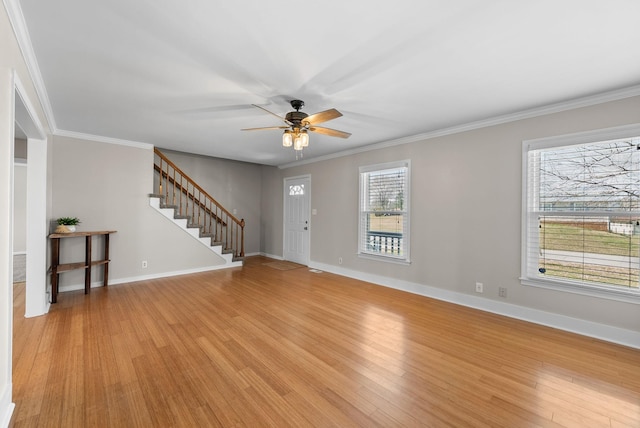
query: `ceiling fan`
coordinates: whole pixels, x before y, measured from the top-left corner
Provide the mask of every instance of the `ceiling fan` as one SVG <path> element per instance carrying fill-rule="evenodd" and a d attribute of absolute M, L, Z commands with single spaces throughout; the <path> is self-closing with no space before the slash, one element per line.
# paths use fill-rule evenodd
<path fill-rule="evenodd" d="M 264 108 L 255 104 L 251 105 L 261 109 L 283 121 L 287 126 L 278 126 L 241 129 L 246 131 L 283 129 L 283 147 L 289 147 L 293 146 L 294 150 L 299 151 L 308 146 L 309 142 L 308 131 L 313 132 L 334 137 L 347 138 L 351 135 L 350 133 L 329 128 L 316 126 L 317 124 L 326 122 L 341 117 L 342 113 L 335 109 L 330 109 L 310 115 L 300 111 L 304 104 L 303 100 L 291 100 L 290 103 L 295 110 L 288 113 L 283 117 Z"/>

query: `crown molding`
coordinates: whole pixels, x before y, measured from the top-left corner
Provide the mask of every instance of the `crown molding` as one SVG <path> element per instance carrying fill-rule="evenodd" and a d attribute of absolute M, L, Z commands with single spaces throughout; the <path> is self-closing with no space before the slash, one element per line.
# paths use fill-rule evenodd
<path fill-rule="evenodd" d="M 279 170 L 375 150 L 407 144 L 439 137 L 497 125 L 506 123 L 609 102 L 640 95 L 640 85 L 629 87 L 606 92 L 499 116 L 436 130 L 425 133 L 377 143 L 313 158 L 279 165 Z M 55 135 L 65 136 L 141 148 L 148 148 L 154 146 L 149 144 L 67 131 L 58 129 L 45 85 L 39 67 L 20 5 L 19 0 L 2 0 L 13 30 L 51 131 Z"/>
<path fill-rule="evenodd" d="M 54 131 L 56 127 L 55 119 L 48 95 L 33 48 L 19 1 L 20 0 L 3 0 L 4 6 L 18 43 L 19 48 L 22 54 L 27 67 L 28 72 L 34 85 L 35 89 L 50 129 Z"/>
<path fill-rule="evenodd" d="M 56 130 L 53 136 L 67 137 L 77 139 L 118 145 L 131 147 L 149 150 L 153 150 L 154 146 L 153 144 L 146 143 L 114 138 L 82 133 L 78 132 L 62 130 Z"/>
<path fill-rule="evenodd" d="M 280 170 L 327 160 L 380 149 L 397 146 L 478 129 L 546 115 L 600 104 L 632 97 L 640 95 L 640 85 L 633 86 L 561 102 L 507 114 L 432 131 L 425 133 L 377 143 L 313 158 L 289 163 L 277 166 Z"/>

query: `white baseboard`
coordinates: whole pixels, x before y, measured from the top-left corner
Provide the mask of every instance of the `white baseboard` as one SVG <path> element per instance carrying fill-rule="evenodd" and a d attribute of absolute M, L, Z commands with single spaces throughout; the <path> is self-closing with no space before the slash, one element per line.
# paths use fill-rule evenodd
<path fill-rule="evenodd" d="M 9 426 L 12 415 L 15 408 L 15 404 L 11 400 L 12 383 L 8 383 L 0 395 L 0 427 L 4 428 Z"/>
<path fill-rule="evenodd" d="M 425 285 L 338 267 L 322 263 L 310 262 L 309 267 L 395 289 L 468 307 L 546 326 L 635 348 L 640 350 L 640 332 L 574 318 L 530 308 L 484 298 Z M 227 268 L 226 265 L 216 266 L 133 277 L 116 279 L 109 282 L 111 285 L 210 271 Z M 79 290 L 84 289 L 84 284 L 60 286 L 60 292 Z M 260 252 L 260 255 L 282 261 L 283 257 Z M 103 282 L 93 282 L 92 287 L 101 287 Z M 238 266 L 243 265 L 238 261 Z"/>
<path fill-rule="evenodd" d="M 230 266 L 229 264 L 210 266 L 199 268 L 153 274 L 109 280 L 109 285 L 121 284 L 169 277 L 218 270 L 223 269 L 227 269 L 231 267 L 241 267 L 243 262 L 234 262 Z M 80 284 L 64 285 L 59 285 L 59 293 L 64 292 L 84 290 L 84 283 Z M 98 288 L 103 286 L 103 281 L 95 281 L 91 283 L 91 288 Z"/>
<path fill-rule="evenodd" d="M 242 262 L 237 261 L 230 264 L 224 264 L 191 269 L 160 273 L 148 275 L 125 278 L 114 279 L 113 281 L 109 280 L 109 284 L 112 285 L 148 280 L 182 275 L 212 271 L 231 268 L 232 267 L 242 267 Z"/>
<path fill-rule="evenodd" d="M 338 267 L 321 263 L 311 262 L 309 267 L 395 289 L 489 312 L 554 328 L 634 348 L 640 349 L 640 332 L 597 323 L 525 307 L 425 285 Z"/>
<path fill-rule="evenodd" d="M 278 260 L 284 260 L 284 257 L 270 254 L 262 252 L 259 254 L 265 257 L 272 258 Z"/>

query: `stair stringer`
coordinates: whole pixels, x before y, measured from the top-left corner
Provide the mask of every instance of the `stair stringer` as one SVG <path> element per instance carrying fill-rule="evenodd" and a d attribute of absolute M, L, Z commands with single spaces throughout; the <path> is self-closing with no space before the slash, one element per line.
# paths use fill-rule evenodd
<path fill-rule="evenodd" d="M 234 260 L 233 254 L 223 252 L 222 245 L 213 241 L 213 237 L 200 237 L 200 227 L 196 225 L 189 225 L 188 223 L 189 219 L 184 217 L 176 216 L 174 207 L 161 207 L 161 198 L 153 195 L 149 197 L 150 206 L 161 214 L 188 234 L 203 245 L 220 257 L 225 261 L 223 268 L 240 267 L 244 265 L 242 259 L 238 259 Z"/>

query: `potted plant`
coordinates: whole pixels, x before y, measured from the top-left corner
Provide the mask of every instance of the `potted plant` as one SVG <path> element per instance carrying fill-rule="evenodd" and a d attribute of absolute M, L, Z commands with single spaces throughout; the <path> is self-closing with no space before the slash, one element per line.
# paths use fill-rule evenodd
<path fill-rule="evenodd" d="M 76 228 L 76 225 L 80 223 L 80 220 L 76 217 L 61 217 L 56 220 L 58 227 L 55 232 L 58 233 L 66 233 L 75 232 Z"/>

